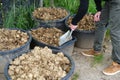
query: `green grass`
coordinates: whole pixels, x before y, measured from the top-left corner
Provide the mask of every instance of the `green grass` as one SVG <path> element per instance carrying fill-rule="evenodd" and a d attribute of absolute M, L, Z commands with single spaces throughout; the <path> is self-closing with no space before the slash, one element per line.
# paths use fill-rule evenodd
<path fill-rule="evenodd" d="M 65 8 L 71 12 L 71 14 L 75 14 L 76 13 L 80 2 L 79 1 L 81 0 L 66 0 L 60 1 L 62 0 L 54 0 L 55 6 L 57 7 L 61 7 Z M 89 9 L 88 8 L 88 13 L 95 13 L 96 12 L 96 8 L 95 5 L 94 0 L 90 0 Z M 44 0 L 44 6 L 47 7 L 51 6 L 50 3 L 50 1 L 46 0 Z"/>
<path fill-rule="evenodd" d="M 110 32 L 109 28 L 106 32 L 105 38 L 108 40 L 110 39 Z"/>
<path fill-rule="evenodd" d="M 103 60 L 104 56 L 103 58 L 103 54 L 98 55 L 94 56 L 92 66 L 94 66 L 98 64 L 101 64 Z"/>
<path fill-rule="evenodd" d="M 78 80 L 79 76 L 79 75 L 80 74 L 77 73 L 73 74 L 73 75 L 71 80 Z"/>
<path fill-rule="evenodd" d="M 59 0 L 57 1 L 61 2 L 61 4 L 57 4 L 57 6 L 61 6 L 65 8 L 71 12 L 71 14 L 75 14 L 78 8 L 79 4 L 79 0 L 65 0 L 63 1 Z"/>
<path fill-rule="evenodd" d="M 94 0 L 89 0 L 89 4 L 88 13 L 95 13 L 96 12 L 96 8 Z"/>
<path fill-rule="evenodd" d="M 79 0 L 61 0 L 63 1 L 59 0 L 54 0 L 55 5 L 54 3 L 55 7 L 62 7 L 68 10 L 72 13 L 75 13 L 79 5 Z M 44 0 L 44 6 L 47 7 L 51 6 L 50 3 L 50 1 L 46 0 Z"/>
<path fill-rule="evenodd" d="M 30 29 L 36 25 L 36 23 L 32 18 L 32 13 L 34 9 L 33 5 L 29 6 L 31 7 L 21 6 L 21 5 L 16 7 L 14 4 L 11 8 L 12 9 L 8 11 L 4 16 L 3 22 L 3 26 L 9 28 L 17 28 L 24 29 L 25 30 Z"/>
<path fill-rule="evenodd" d="M 15 20 L 14 14 L 13 11 L 14 11 L 13 8 L 7 13 L 5 14 L 7 15 L 4 15 L 3 23 L 3 27 L 9 28 L 10 26 L 13 27 L 15 22 L 14 20 Z"/>

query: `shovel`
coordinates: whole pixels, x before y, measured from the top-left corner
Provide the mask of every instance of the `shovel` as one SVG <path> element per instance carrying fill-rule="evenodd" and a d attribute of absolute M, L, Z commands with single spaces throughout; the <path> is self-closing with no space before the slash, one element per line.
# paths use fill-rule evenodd
<path fill-rule="evenodd" d="M 60 35 L 59 42 L 59 46 L 60 46 L 66 42 L 72 39 L 72 36 L 73 30 L 70 31 L 69 29 L 66 33 L 61 36 Z"/>

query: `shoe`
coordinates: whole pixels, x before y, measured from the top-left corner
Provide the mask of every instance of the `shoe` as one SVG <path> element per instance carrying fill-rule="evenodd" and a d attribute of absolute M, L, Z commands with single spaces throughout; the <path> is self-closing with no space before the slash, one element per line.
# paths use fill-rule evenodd
<path fill-rule="evenodd" d="M 92 49 L 84 51 L 80 52 L 85 56 L 88 56 L 93 57 L 99 55 L 100 55 L 100 51 L 96 51 Z"/>
<path fill-rule="evenodd" d="M 106 75 L 114 75 L 120 72 L 120 64 L 119 64 L 115 62 L 113 62 L 109 67 L 103 70 L 103 73 Z"/>

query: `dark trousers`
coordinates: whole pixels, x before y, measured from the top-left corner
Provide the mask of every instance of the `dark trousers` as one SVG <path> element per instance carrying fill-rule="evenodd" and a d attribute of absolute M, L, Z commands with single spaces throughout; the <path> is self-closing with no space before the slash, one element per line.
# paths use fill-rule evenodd
<path fill-rule="evenodd" d="M 120 0 L 110 0 L 106 2 L 104 7 L 101 13 L 100 21 L 96 23 L 95 39 L 94 46 L 94 50 L 99 51 L 102 49 L 102 43 L 104 38 L 104 34 L 107 28 L 111 29 L 110 30 L 110 34 L 112 43 L 112 57 L 113 61 L 120 63 Z"/>

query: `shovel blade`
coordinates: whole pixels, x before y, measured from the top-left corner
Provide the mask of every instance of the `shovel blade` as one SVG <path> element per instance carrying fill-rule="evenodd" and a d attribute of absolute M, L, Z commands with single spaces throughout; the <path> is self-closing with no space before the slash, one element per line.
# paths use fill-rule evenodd
<path fill-rule="evenodd" d="M 72 39 L 71 33 L 69 29 L 68 31 L 59 38 L 59 46 L 60 46 L 66 42 Z"/>

